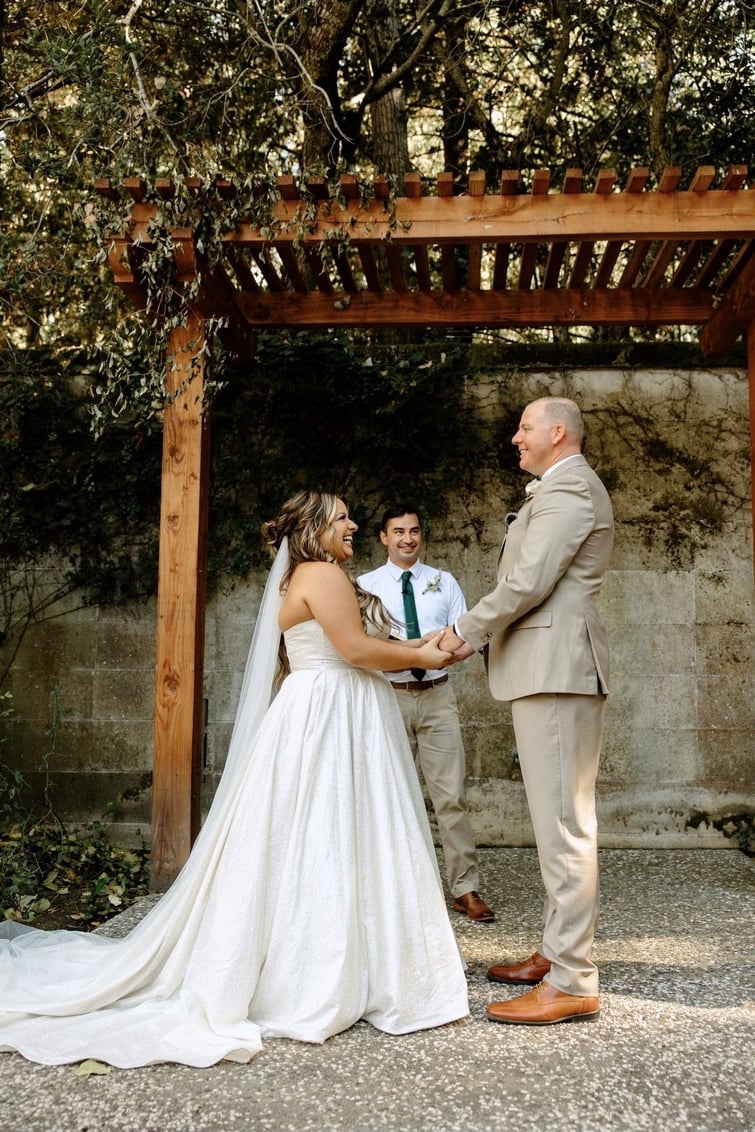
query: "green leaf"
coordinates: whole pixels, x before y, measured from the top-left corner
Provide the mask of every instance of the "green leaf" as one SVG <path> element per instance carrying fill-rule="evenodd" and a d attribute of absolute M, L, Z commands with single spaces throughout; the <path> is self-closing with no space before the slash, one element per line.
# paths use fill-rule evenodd
<path fill-rule="evenodd" d="M 107 1075 L 111 1073 L 112 1067 L 101 1062 L 91 1059 L 87 1059 L 72 1069 L 73 1074 L 80 1077 L 88 1077 L 92 1075 Z"/>

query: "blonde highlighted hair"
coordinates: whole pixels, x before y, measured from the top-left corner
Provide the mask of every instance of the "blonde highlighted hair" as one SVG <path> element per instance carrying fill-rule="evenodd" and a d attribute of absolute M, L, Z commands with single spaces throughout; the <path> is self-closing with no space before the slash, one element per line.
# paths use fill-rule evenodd
<path fill-rule="evenodd" d="M 264 523 L 261 529 L 262 535 L 274 556 L 284 538 L 288 539 L 290 563 L 281 581 L 281 594 L 285 592 L 296 568 L 301 562 L 314 561 L 336 562 L 334 556 L 322 546 L 318 538 L 335 520 L 342 497 L 332 493 L 313 491 L 300 491 L 284 504 L 278 516 Z M 351 577 L 365 629 L 369 623 L 380 632 L 390 628 L 391 619 L 379 599 L 363 590 Z M 289 671 L 284 642 L 282 636 L 279 654 L 282 670 L 279 674 L 279 680 Z"/>

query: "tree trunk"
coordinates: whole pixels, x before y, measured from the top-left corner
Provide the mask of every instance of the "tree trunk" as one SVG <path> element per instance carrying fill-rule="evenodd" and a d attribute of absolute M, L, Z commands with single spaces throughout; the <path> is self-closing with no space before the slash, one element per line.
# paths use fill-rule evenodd
<path fill-rule="evenodd" d="M 312 18 L 301 26 L 301 55 L 302 63 L 299 94 L 304 132 L 303 145 L 303 163 L 306 170 L 332 171 L 337 165 L 342 145 L 349 140 L 344 123 L 338 88 L 338 69 L 350 32 L 364 5 L 365 0 L 317 0 Z"/>
<path fill-rule="evenodd" d="M 402 86 L 398 85 L 370 106 L 370 118 L 372 137 L 372 160 L 377 172 L 395 177 L 399 185 L 403 185 L 403 178 L 410 169 L 406 113 Z M 390 0 L 369 0 L 365 15 L 368 28 L 368 44 L 369 60 L 373 74 L 378 70 L 390 44 L 399 39 L 400 31 L 395 4 Z"/>

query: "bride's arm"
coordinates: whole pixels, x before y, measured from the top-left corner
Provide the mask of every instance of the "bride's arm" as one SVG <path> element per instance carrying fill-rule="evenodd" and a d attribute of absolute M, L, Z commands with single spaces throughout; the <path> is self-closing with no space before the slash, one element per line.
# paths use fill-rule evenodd
<path fill-rule="evenodd" d="M 364 629 L 354 587 L 340 567 L 333 563 L 307 562 L 299 565 L 294 572 L 281 613 L 282 622 L 289 625 L 307 619 L 307 613 L 318 622 L 340 655 L 353 666 L 370 670 L 399 671 L 420 663 L 423 668 L 435 669 L 444 667 L 449 654 L 438 649 L 435 640 L 418 644 L 383 640 L 368 636 Z"/>

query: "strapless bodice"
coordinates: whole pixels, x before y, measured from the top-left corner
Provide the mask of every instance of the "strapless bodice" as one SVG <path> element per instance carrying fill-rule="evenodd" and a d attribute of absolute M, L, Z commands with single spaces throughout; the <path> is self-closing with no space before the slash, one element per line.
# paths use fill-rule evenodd
<path fill-rule="evenodd" d="M 296 625 L 285 631 L 284 636 L 290 668 L 292 672 L 310 669 L 335 668 L 348 669 L 352 667 L 340 655 L 334 647 L 318 622 L 313 619 Z"/>
<path fill-rule="evenodd" d="M 315 619 L 297 624 L 283 633 L 291 672 L 327 668 L 353 669 L 351 665 L 340 656 L 320 625 Z M 380 632 L 368 624 L 367 635 L 388 637 L 388 631 Z"/>

